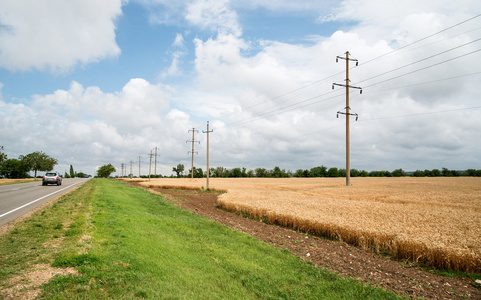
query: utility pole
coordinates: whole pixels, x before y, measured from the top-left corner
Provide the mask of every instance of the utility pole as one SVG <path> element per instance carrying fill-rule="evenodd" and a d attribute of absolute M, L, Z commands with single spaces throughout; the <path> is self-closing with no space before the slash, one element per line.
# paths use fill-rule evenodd
<path fill-rule="evenodd" d="M 153 153 L 152 155 L 152 150 L 151 148 L 150 156 L 149 171 L 149 180 L 150 182 L 151 172 L 152 157 Z"/>
<path fill-rule="evenodd" d="M 356 59 L 349 58 L 349 51 L 345 52 L 346 57 L 336 56 L 336 62 L 338 62 L 338 59 L 342 59 L 346 61 L 346 78 L 345 80 L 346 84 L 341 84 L 333 83 L 332 88 L 333 90 L 335 86 L 341 86 L 345 87 L 346 91 L 346 103 L 345 112 L 337 111 L 337 116 L 338 118 L 340 113 L 346 116 L 346 186 L 350 186 L 350 126 L 349 119 L 351 115 L 356 116 L 356 122 L 358 119 L 358 114 L 354 113 L 350 113 L 349 98 L 349 92 L 350 88 L 359 89 L 362 95 L 362 88 L 360 87 L 350 85 L 349 72 L 349 61 L 355 61 L 358 66 L 358 60 Z"/>
<path fill-rule="evenodd" d="M 209 131 L 209 121 L 207 121 L 207 131 L 203 131 L 203 133 L 207 133 L 207 169 L 206 190 L 209 190 L 209 175 L 210 171 L 209 166 L 209 132 L 212 132 L 214 131 L 212 130 Z"/>
<path fill-rule="evenodd" d="M 124 169 L 125 165 L 123 162 L 121 165 L 121 178 L 125 177 L 124 176 Z"/>
<path fill-rule="evenodd" d="M 157 145 L 155 148 L 155 156 L 154 171 L 154 175 L 156 175 L 156 171 L 157 157 Z"/>
<path fill-rule="evenodd" d="M 132 179 L 133 175 L 133 170 L 132 172 L 133 166 L 133 162 L 131 159 L 130 164 L 130 179 Z"/>
<path fill-rule="evenodd" d="M 194 152 L 194 143 L 196 142 L 195 139 L 195 132 L 199 132 L 198 131 L 197 129 L 196 131 L 194 127 L 193 129 L 188 131 L 188 132 L 192 131 L 192 140 L 190 141 L 186 141 L 186 143 L 191 142 L 192 144 L 192 151 L 187 152 L 190 153 L 192 153 L 192 157 L 191 172 L 191 179 L 193 179 L 194 165 L 194 153 L 198 153 L 196 152 Z M 198 140 L 197 142 L 200 144 L 200 143 Z"/>
<path fill-rule="evenodd" d="M 141 156 L 139 156 L 139 178 L 141 178 Z"/>

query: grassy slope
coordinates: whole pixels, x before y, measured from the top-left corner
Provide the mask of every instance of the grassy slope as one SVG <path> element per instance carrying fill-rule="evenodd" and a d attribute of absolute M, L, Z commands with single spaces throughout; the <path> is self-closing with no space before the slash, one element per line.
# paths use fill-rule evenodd
<path fill-rule="evenodd" d="M 49 299 L 81 298 L 86 299 L 111 298 L 145 298 L 156 299 L 163 298 L 214 299 L 218 298 L 251 299 L 305 298 L 316 299 L 390 299 L 397 297 L 384 291 L 365 286 L 355 281 L 340 278 L 326 271 L 317 269 L 286 252 L 208 220 L 182 210 L 163 200 L 160 196 L 113 181 L 94 179 L 62 199 L 50 209 L 39 213 L 10 233 L 0 237 L 0 254 L 7 259 L 0 260 L 0 281 L 27 267 L 25 261 L 37 263 L 54 259 L 52 265 L 57 267 L 74 266 L 81 272 L 80 276 L 71 276 L 56 277 L 43 287 L 43 297 Z M 62 236 L 62 246 L 58 248 L 41 247 L 58 236 Z M 28 245 L 25 251 L 16 251 L 24 245 Z"/>

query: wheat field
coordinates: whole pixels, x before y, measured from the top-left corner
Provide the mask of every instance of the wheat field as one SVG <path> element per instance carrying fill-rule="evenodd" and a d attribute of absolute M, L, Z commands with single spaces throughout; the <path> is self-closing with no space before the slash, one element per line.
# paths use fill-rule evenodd
<path fill-rule="evenodd" d="M 291 178 L 279 179 L 257 178 L 210 178 L 210 189 L 228 191 L 218 197 L 218 205 L 228 210 L 244 213 L 267 221 L 272 224 L 277 224 L 321 236 L 337 239 L 368 249 L 373 249 L 379 252 L 387 252 L 396 257 L 421 262 L 440 269 L 449 269 L 473 272 L 481 272 L 481 178 L 459 177 L 414 178 L 404 177 L 400 178 L 351 178 L 351 186 L 345 187 L 345 178 Z M 197 188 L 205 188 L 206 179 L 170 179 L 164 178 L 141 183 L 146 186 L 170 188 L 174 187 Z"/>

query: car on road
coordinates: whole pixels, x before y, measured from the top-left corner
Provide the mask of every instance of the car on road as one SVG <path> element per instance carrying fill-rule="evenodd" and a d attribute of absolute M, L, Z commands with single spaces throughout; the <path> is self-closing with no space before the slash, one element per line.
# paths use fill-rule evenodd
<path fill-rule="evenodd" d="M 50 184 L 54 184 L 61 185 L 62 183 L 62 178 L 58 172 L 48 172 L 43 176 L 42 185 L 44 186 Z"/>

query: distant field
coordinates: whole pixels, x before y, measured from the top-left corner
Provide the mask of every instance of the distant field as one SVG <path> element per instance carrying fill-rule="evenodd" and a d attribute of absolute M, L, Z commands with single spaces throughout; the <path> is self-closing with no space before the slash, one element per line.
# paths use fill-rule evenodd
<path fill-rule="evenodd" d="M 229 191 L 219 197 L 219 205 L 229 210 L 245 213 L 272 223 L 295 228 L 314 234 L 340 239 L 346 242 L 366 248 L 372 248 L 381 252 L 388 252 L 397 257 L 420 261 L 437 268 L 481 272 L 481 178 L 460 177 L 438 178 L 352 178 L 352 186 L 346 187 L 344 178 L 311 178 L 261 179 L 254 178 L 210 179 L 210 188 Z M 148 186 L 181 187 L 200 188 L 205 187 L 206 179 L 153 179 L 142 184 Z"/>
<path fill-rule="evenodd" d="M 32 178 L 28 178 L 26 179 L 0 179 L 0 185 L 4 185 L 16 183 L 27 182 L 35 180 Z"/>

